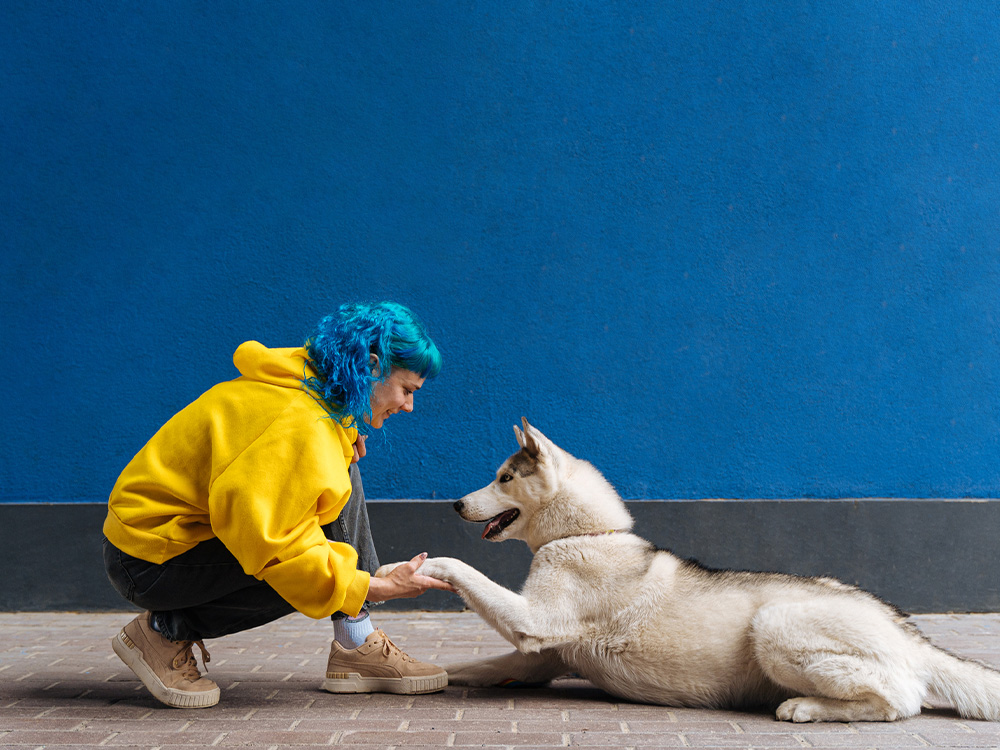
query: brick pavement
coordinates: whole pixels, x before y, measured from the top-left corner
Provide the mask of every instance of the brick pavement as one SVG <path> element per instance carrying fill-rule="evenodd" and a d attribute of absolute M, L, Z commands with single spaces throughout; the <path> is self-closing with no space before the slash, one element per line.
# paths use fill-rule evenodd
<path fill-rule="evenodd" d="M 111 651 L 109 640 L 131 616 L 126 614 L 18 613 L 0 615 L 0 747 L 141 747 L 145 748 L 350 746 L 380 749 L 426 747 L 550 748 L 554 747 L 639 748 L 905 748 L 909 747 L 1000 748 L 1000 723 L 965 721 L 946 709 L 932 709 L 913 719 L 891 724 L 872 723 L 791 725 L 764 714 L 670 708 L 624 703 L 576 679 L 559 680 L 547 689 L 510 690 L 449 688 L 440 694 L 413 697 L 380 695 L 335 696 L 319 690 L 331 633 L 330 624 L 295 615 L 258 629 L 211 642 L 210 676 L 222 686 L 222 702 L 212 710 L 169 709 L 154 701 Z M 509 650 L 506 644 L 472 613 L 376 612 L 377 621 L 405 650 L 419 658 L 442 663 Z M 937 644 L 1000 667 L 1000 615 L 923 615 L 913 618 Z"/>

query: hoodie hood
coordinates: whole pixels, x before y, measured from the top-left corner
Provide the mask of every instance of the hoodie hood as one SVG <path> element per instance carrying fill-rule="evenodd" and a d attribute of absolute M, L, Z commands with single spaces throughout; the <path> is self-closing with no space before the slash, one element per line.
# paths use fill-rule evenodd
<path fill-rule="evenodd" d="M 289 388 L 302 388 L 304 378 L 314 377 L 315 373 L 308 363 L 308 357 L 305 348 L 269 348 L 256 341 L 248 341 L 239 346 L 233 356 L 234 365 L 245 378 Z"/>
<path fill-rule="evenodd" d="M 233 362 L 243 376 L 214 385 L 163 425 L 123 471 L 111 493 L 104 534 L 117 548 L 159 565 L 214 537 L 231 552 L 244 572 L 267 584 L 295 609 L 317 620 L 339 611 L 356 615 L 364 604 L 370 574 L 357 568 L 357 551 L 345 543 L 327 540 L 322 527 L 336 520 L 353 492 L 349 473 L 358 434 L 329 418 L 315 398 L 302 387 L 303 375 L 312 375 L 304 349 L 270 349 L 253 340 L 238 347 Z"/>

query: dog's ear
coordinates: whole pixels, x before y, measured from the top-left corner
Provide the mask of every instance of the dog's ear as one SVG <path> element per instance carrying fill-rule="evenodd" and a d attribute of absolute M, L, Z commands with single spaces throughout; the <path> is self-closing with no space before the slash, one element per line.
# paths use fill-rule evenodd
<path fill-rule="evenodd" d="M 521 430 L 518 426 L 514 425 L 513 428 L 518 443 L 520 447 L 524 448 L 525 444 L 525 439 L 524 435 Z"/>
<path fill-rule="evenodd" d="M 548 441 L 542 433 L 528 423 L 527 419 L 522 416 L 522 423 L 524 428 L 522 436 L 524 440 L 519 440 L 522 447 L 527 453 L 535 458 L 542 458 L 546 453 L 545 448 Z"/>

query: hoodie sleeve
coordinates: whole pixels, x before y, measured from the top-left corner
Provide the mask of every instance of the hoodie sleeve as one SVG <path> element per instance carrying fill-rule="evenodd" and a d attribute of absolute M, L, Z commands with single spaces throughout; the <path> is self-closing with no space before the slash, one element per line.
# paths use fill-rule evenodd
<path fill-rule="evenodd" d="M 267 582 L 295 609 L 318 620 L 340 610 L 355 616 L 360 611 L 368 590 L 369 574 L 357 569 L 357 551 L 348 545 L 327 540 L 320 525 L 320 513 L 332 518 L 344 507 L 351 493 L 347 456 L 354 454 L 347 435 L 330 421 L 317 415 L 306 395 L 295 401 L 237 456 L 213 482 L 209 492 L 209 513 L 213 531 L 238 560 L 246 573 Z"/>

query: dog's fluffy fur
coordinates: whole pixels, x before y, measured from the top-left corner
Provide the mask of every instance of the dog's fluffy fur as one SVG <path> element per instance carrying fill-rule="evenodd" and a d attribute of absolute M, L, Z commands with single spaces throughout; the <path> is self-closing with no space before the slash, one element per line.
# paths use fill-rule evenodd
<path fill-rule="evenodd" d="M 524 431 L 514 427 L 521 449 L 502 465 L 492 483 L 454 503 L 464 520 L 487 523 L 484 539 L 523 539 L 535 554 L 528 578 L 518 595 L 454 558 L 426 559 L 419 572 L 451 582 L 468 605 L 518 649 L 501 657 L 449 666 L 451 684 L 493 686 L 512 680 L 541 684 L 569 672 L 579 673 L 607 692 L 626 699 L 675 706 L 727 707 L 776 706 L 778 719 L 794 721 L 890 721 L 916 715 L 929 693 L 950 702 L 963 717 L 1000 721 L 1000 673 L 932 646 L 897 610 L 860 589 L 829 578 L 803 578 L 790 575 L 709 570 L 659 549 L 629 532 L 633 522 L 619 495 L 593 466 L 564 452 L 524 420 Z"/>

